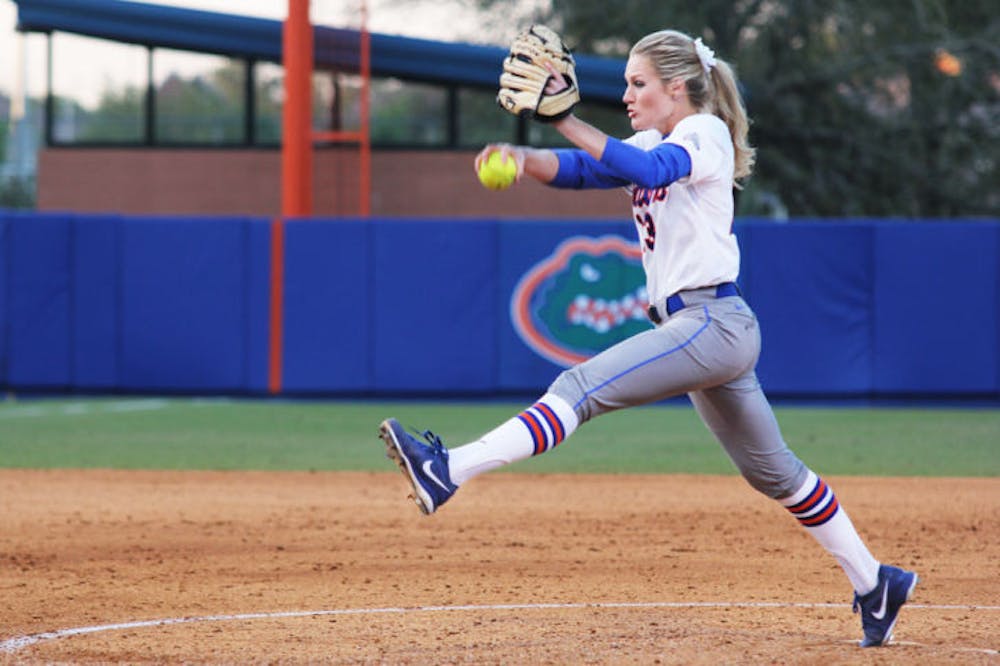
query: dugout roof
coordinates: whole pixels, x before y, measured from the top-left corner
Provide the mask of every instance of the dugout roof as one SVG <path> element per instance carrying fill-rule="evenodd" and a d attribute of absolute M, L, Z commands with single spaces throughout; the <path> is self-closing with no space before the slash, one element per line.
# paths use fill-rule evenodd
<path fill-rule="evenodd" d="M 168 48 L 280 63 L 282 54 L 282 21 L 118 0 L 14 0 L 18 8 L 18 30 L 28 32 L 64 32 L 147 46 Z M 458 85 L 496 89 L 505 47 L 443 42 L 383 34 L 371 33 L 371 66 L 373 75 L 449 85 Z M 576 54 L 582 97 L 606 103 L 618 103 L 624 90 L 624 60 Z M 314 34 L 315 68 L 357 71 L 359 64 L 359 31 L 316 25 Z"/>

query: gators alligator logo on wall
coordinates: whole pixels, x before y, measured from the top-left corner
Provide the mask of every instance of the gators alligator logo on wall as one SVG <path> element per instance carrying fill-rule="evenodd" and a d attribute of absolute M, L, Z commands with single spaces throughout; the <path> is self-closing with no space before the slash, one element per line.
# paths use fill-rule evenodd
<path fill-rule="evenodd" d="M 579 363 L 617 342 L 650 327 L 646 312 L 648 302 L 640 249 L 617 235 L 598 238 L 573 237 L 561 243 L 553 254 L 535 265 L 525 273 L 515 287 L 511 301 L 511 317 L 517 334 L 531 348 L 546 359 L 565 367 Z"/>

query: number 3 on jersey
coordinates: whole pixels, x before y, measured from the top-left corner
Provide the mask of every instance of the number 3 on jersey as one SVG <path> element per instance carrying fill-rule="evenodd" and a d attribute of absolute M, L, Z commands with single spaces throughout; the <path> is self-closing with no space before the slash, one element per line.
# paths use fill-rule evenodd
<path fill-rule="evenodd" d="M 643 249 L 653 250 L 655 245 L 655 238 L 656 234 L 655 225 L 651 215 L 648 211 L 643 214 L 636 213 L 635 217 L 643 247 Z"/>

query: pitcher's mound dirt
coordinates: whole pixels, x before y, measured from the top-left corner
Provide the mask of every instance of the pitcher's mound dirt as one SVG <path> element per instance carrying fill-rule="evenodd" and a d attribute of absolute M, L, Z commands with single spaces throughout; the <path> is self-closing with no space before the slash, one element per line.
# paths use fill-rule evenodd
<path fill-rule="evenodd" d="M 851 588 L 837 565 L 781 507 L 751 490 L 739 477 L 538 475 L 492 474 L 472 481 L 436 515 L 425 518 L 406 497 L 406 485 L 397 473 L 289 473 L 0 470 L 0 663 L 64 662 L 333 663 L 677 664 L 756 663 L 1000 663 L 1000 479 L 892 479 L 827 477 L 877 558 L 919 571 L 922 580 L 911 603 L 901 614 L 893 647 L 860 650 L 860 621 L 850 610 Z"/>

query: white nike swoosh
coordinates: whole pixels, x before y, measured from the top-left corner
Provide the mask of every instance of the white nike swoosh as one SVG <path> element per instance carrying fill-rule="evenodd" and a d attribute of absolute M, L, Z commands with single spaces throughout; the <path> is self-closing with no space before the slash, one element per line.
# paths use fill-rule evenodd
<path fill-rule="evenodd" d="M 888 579 L 886 580 L 883 588 L 883 592 L 882 596 L 881 605 L 878 611 L 872 613 L 872 617 L 877 620 L 881 620 L 885 617 L 887 608 Z"/>
<path fill-rule="evenodd" d="M 447 492 L 451 492 L 447 485 L 446 485 L 435 475 L 431 469 L 432 460 L 428 460 L 423 463 L 422 468 L 425 475 L 426 475 L 439 486 Z"/>

